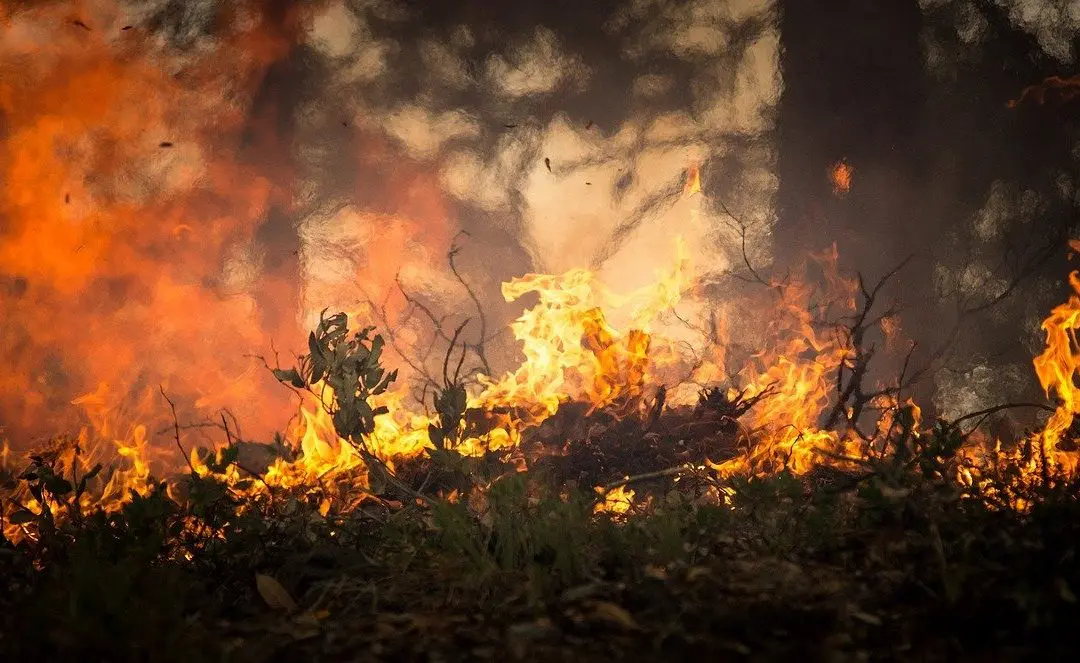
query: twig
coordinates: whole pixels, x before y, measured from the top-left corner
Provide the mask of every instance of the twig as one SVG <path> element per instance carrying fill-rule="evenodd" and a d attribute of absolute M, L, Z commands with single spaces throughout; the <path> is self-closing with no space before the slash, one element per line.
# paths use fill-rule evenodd
<path fill-rule="evenodd" d="M 661 385 L 657 392 L 654 400 L 649 410 L 649 413 L 642 431 L 644 433 L 648 433 L 658 421 L 663 411 L 666 400 L 667 391 L 666 386 Z"/>
<path fill-rule="evenodd" d="M 232 463 L 238 468 L 259 480 L 267 489 L 272 501 L 273 498 L 270 485 L 266 481 L 264 477 L 259 473 L 245 466 L 237 460 Z M 230 432 L 228 424 L 225 417 L 225 412 L 222 410 L 221 415 L 222 424 L 226 435 L 228 445 L 230 448 L 234 445 L 232 436 Z"/>
<path fill-rule="evenodd" d="M 1054 412 L 1055 408 L 1039 403 L 1018 402 L 1016 403 L 1006 403 L 997 405 L 964 415 L 952 421 L 952 425 L 956 425 L 964 421 L 975 418 L 992 414 L 1006 409 L 1025 408 L 1035 408 L 1050 412 Z"/>
<path fill-rule="evenodd" d="M 481 363 L 486 374 L 490 375 L 492 371 L 488 362 L 485 349 L 487 324 L 485 312 L 479 298 L 473 289 L 460 273 L 454 260 L 460 248 L 456 243 L 457 237 L 471 235 L 463 230 L 458 233 L 450 250 L 447 255 L 449 266 L 452 272 L 465 289 L 468 295 L 473 302 L 476 309 L 479 322 L 479 340 L 473 347 L 474 352 Z"/>
<path fill-rule="evenodd" d="M 378 306 L 369 298 L 366 303 L 380 319 L 388 337 L 391 347 L 402 361 L 406 363 L 421 380 L 425 390 L 428 385 L 437 387 L 438 383 L 423 364 L 430 355 L 434 343 L 421 353 L 419 363 L 412 358 L 413 353 L 399 346 L 397 339 L 397 330 L 391 326 L 384 306 Z M 431 313 L 420 303 L 411 299 L 398 281 L 398 286 L 403 296 L 410 307 L 403 320 L 399 320 L 399 327 L 408 323 L 416 310 L 421 310 L 430 318 L 435 326 L 435 338 L 446 338 L 440 327 L 441 323 L 433 318 Z M 420 397 L 421 403 L 424 397 Z"/>
<path fill-rule="evenodd" d="M 720 198 L 716 201 L 722 212 L 730 218 L 738 228 L 741 245 L 741 253 L 745 266 L 752 276 L 754 281 L 767 287 L 776 288 L 779 286 L 764 279 L 752 265 L 747 252 L 747 224 L 738 216 L 733 213 Z"/>
<path fill-rule="evenodd" d="M 167 395 L 162 385 L 159 385 L 159 389 L 162 395 L 170 407 L 172 414 L 174 426 L 174 437 L 176 445 L 192 473 L 194 475 L 196 471 L 191 461 L 183 447 L 180 438 L 180 429 L 177 417 L 175 406 L 173 402 Z"/>
<path fill-rule="evenodd" d="M 445 387 L 449 388 L 453 385 L 457 384 L 461 366 L 462 365 L 467 348 L 463 342 L 463 345 L 461 358 L 455 370 L 454 378 L 451 382 L 448 371 L 449 361 L 459 337 L 461 333 L 470 320 L 466 318 L 455 330 L 449 344 L 446 354 L 445 353 L 442 369 L 443 378 Z"/>
<path fill-rule="evenodd" d="M 864 343 L 865 336 L 870 327 L 884 318 L 896 314 L 892 306 L 883 314 L 868 322 L 872 310 L 883 287 L 914 258 L 914 253 L 903 259 L 900 263 L 880 277 L 872 288 L 868 288 L 861 274 L 857 274 L 857 282 L 863 301 L 846 332 L 854 356 L 844 359 L 851 362 L 847 383 L 844 386 L 844 362 L 841 362 L 837 377 L 837 389 L 839 396 L 836 403 L 823 424 L 823 428 L 831 428 L 837 421 L 843 415 L 851 428 L 863 439 L 868 439 L 858 428 L 858 422 L 867 404 L 879 396 L 902 389 L 902 382 L 895 387 L 871 393 L 864 392 L 862 384 L 870 364 L 876 353 L 876 348 L 872 346 L 866 347 Z"/>
<path fill-rule="evenodd" d="M 395 475 L 384 462 L 372 453 L 366 447 L 366 441 L 358 445 L 354 443 L 354 446 L 361 455 L 370 470 L 376 471 L 386 480 L 401 492 L 425 503 L 429 506 L 434 506 L 438 503 L 432 498 L 411 488 Z"/>
<path fill-rule="evenodd" d="M 613 489 L 641 481 L 686 473 L 690 473 L 694 472 L 694 468 L 681 465 L 656 471 L 630 476 L 614 482 L 612 482 L 601 487 L 602 495 Z"/>

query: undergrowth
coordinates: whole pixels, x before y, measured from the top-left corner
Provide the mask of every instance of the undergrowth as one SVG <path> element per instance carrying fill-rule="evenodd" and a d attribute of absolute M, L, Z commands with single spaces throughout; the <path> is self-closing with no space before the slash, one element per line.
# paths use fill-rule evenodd
<path fill-rule="evenodd" d="M 95 476 L 60 476 L 51 459 L 38 455 L 20 475 L 7 477 L 5 495 L 20 481 L 37 502 L 54 505 L 38 514 L 22 505 L 1 509 L 22 534 L 17 543 L 0 539 L 0 656 L 5 660 L 151 661 L 452 660 L 503 658 L 522 660 L 667 660 L 701 656 L 726 660 L 1022 660 L 1066 657 L 1075 646 L 1080 580 L 1080 485 L 1046 467 L 1034 477 L 1019 470 L 1032 460 L 1023 454 L 1001 455 L 981 482 L 960 483 L 962 434 L 946 421 L 919 435 L 901 432 L 884 452 L 845 472 L 717 479 L 694 472 L 654 484 L 627 514 L 597 513 L 598 494 L 557 484 L 539 472 L 496 472 L 456 455 L 447 441 L 460 433 L 464 411 L 458 379 L 447 374 L 429 459 L 455 491 L 423 492 L 392 473 L 363 443 L 379 411 L 366 402 L 394 378 L 379 367 L 381 340 L 365 332 L 347 339 L 345 320 L 335 315 L 311 335 L 311 356 L 277 376 L 297 388 L 312 388 L 326 378 L 340 395 L 333 412 L 340 434 L 358 446 L 383 488 L 348 512 L 319 510 L 323 496 L 311 488 L 240 493 L 226 477 L 237 456 L 227 448 L 207 463 L 207 470 L 151 485 L 114 513 L 79 506 Z"/>
<path fill-rule="evenodd" d="M 834 660 L 856 660 L 863 651 L 880 660 L 1009 658 L 1065 652 L 1079 612 L 1074 591 L 1080 584 L 1080 504 L 1075 483 L 1060 477 L 1030 487 L 1030 511 L 1002 508 L 983 496 L 991 487 L 962 487 L 944 471 L 954 459 L 931 455 L 906 469 L 887 462 L 841 485 L 816 483 L 789 475 L 731 481 L 723 504 L 676 484 L 625 516 L 594 514 L 594 494 L 566 494 L 525 473 L 504 477 L 485 490 L 483 508 L 468 500 L 392 505 L 374 499 L 352 513 L 323 517 L 312 500 L 285 494 L 238 500 L 218 475 L 190 475 L 187 502 L 174 502 L 163 483 L 115 513 L 93 512 L 80 517 L 23 516 L 24 540 L 1 543 L 0 650 L 11 660 L 288 660 L 301 656 L 324 661 L 363 651 L 391 660 L 440 650 L 444 660 L 508 653 L 530 659 L 631 655 L 655 658 L 726 651 L 738 656 L 781 657 L 802 651 Z M 29 473 L 35 488 L 63 503 L 75 495 L 38 466 Z"/>

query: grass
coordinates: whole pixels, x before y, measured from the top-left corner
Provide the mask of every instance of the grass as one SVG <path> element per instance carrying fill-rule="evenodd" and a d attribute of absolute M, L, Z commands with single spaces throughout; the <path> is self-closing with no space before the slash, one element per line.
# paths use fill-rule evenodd
<path fill-rule="evenodd" d="M 843 483 L 781 475 L 767 480 L 733 480 L 727 505 L 708 499 L 709 489 L 690 481 L 666 484 L 640 510 L 620 516 L 593 513 L 594 494 L 566 494 L 541 478 L 518 473 L 495 482 L 479 499 L 398 505 L 374 498 L 350 513 L 322 517 L 312 496 L 282 493 L 252 501 L 237 499 L 214 476 L 191 476 L 188 502 L 179 505 L 161 488 L 110 515 L 100 511 L 81 518 L 31 520 L 22 525 L 34 535 L 17 544 L 0 543 L 0 651 L 7 660 L 157 661 L 454 660 L 501 657 L 523 660 L 677 659 L 702 656 L 724 660 L 1024 660 L 1070 654 L 1080 610 L 1074 591 L 1080 584 L 1080 504 L 1076 483 L 1060 476 L 1026 487 L 1034 507 L 1026 512 L 993 506 L 982 488 L 964 488 L 945 475 L 950 457 L 933 457 L 899 472 L 891 462 Z"/>
<path fill-rule="evenodd" d="M 529 473 L 507 471 L 506 458 L 464 458 L 453 447 L 469 425 L 462 389 L 454 378 L 438 398 L 428 454 L 391 472 L 364 445 L 379 410 L 367 403 L 393 380 L 378 364 L 382 340 L 362 332 L 349 339 L 343 315 L 321 323 L 299 368 L 274 372 L 298 390 L 328 383 L 340 395 L 330 406 L 336 432 L 356 446 L 368 467 L 372 493 L 353 507 L 325 509 L 327 497 L 339 499 L 350 478 L 340 476 L 330 485 L 246 491 L 234 480 L 240 452 L 232 445 L 170 484 L 150 482 L 118 511 L 85 506 L 85 495 L 103 481 L 99 468 L 64 477 L 55 455 L 35 457 L 26 472 L 0 478 L 0 512 L 20 536 L 0 540 L 0 658 L 10 660 L 275 662 L 279 661 L 650 660 L 993 661 L 1065 659 L 1076 650 L 1080 579 L 1080 484 L 1029 447 L 994 456 L 975 482 L 957 481 L 966 464 L 959 426 L 943 422 L 916 436 L 910 426 L 893 427 L 879 455 L 801 476 L 733 477 L 723 480 L 689 462 L 678 474 L 642 465 L 634 507 L 623 515 L 595 511 L 600 497 L 589 488 L 632 462 L 683 462 L 701 440 L 668 457 L 689 416 L 716 418 L 723 401 L 664 419 L 659 407 L 639 422 L 566 408 L 563 423 L 577 430 L 605 429 L 600 438 L 572 441 L 558 462 L 534 462 Z M 723 430 L 739 412 L 724 410 L 709 429 Z M 23 503 L 26 495 L 55 507 L 37 514 Z"/>

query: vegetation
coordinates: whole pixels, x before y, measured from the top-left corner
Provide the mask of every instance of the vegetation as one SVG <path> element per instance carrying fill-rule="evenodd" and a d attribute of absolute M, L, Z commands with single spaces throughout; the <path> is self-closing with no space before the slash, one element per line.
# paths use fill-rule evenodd
<path fill-rule="evenodd" d="M 622 514 L 599 508 L 606 496 L 557 480 L 553 471 L 497 472 L 489 459 L 468 459 L 452 450 L 467 414 L 459 381 L 447 374 L 422 473 L 392 469 L 364 444 L 380 411 L 367 401 L 394 380 L 380 365 L 381 338 L 365 330 L 349 338 L 344 315 L 323 319 L 297 369 L 276 369 L 277 378 L 301 390 L 332 384 L 335 396 L 327 405 L 339 434 L 360 448 L 372 478 L 369 495 L 353 509 L 325 509 L 323 490 L 306 486 L 250 491 L 258 472 L 237 482 L 238 449 L 231 444 L 172 484 L 150 482 L 119 509 L 87 506 L 86 492 L 100 482 L 101 466 L 81 475 L 62 476 L 55 458 L 40 454 L 23 473 L 4 477 L 7 496 L 20 484 L 45 511 L 8 503 L 6 527 L 18 526 L 17 543 L 0 539 L 0 652 L 6 660 L 142 661 L 443 660 L 507 657 L 516 660 L 664 660 L 704 657 L 726 660 L 1017 660 L 1071 654 L 1070 629 L 1080 614 L 1075 592 L 1080 586 L 1080 483 L 1051 467 L 1036 447 L 996 455 L 977 481 L 958 481 L 968 468 L 960 426 L 944 421 L 918 435 L 909 424 L 895 426 L 887 448 L 849 469 L 719 481 L 710 471 L 654 472 L 628 479 L 648 495 Z M 729 404 L 712 391 L 701 400 L 740 413 L 753 405 Z"/>

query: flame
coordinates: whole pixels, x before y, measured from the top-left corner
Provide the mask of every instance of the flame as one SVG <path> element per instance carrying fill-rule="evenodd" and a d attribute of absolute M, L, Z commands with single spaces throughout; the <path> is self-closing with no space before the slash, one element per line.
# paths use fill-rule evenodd
<path fill-rule="evenodd" d="M 847 163 L 843 158 L 840 161 L 833 165 L 829 172 L 829 178 L 833 186 L 834 194 L 839 195 L 845 194 L 850 190 L 854 168 Z"/>
<path fill-rule="evenodd" d="M 515 338 L 522 343 L 523 364 L 497 380 L 481 375 L 484 390 L 470 401 L 470 406 L 488 409 L 511 407 L 527 411 L 527 422 L 535 423 L 555 413 L 562 403 L 572 400 L 588 402 L 595 408 L 605 407 L 620 399 L 639 397 L 645 384 L 652 340 L 648 330 L 659 314 L 675 305 L 680 299 L 688 261 L 685 243 L 677 238 L 677 263 L 670 273 L 659 275 L 655 284 L 625 295 L 614 294 L 597 281 L 593 273 L 582 269 L 572 270 L 560 276 L 530 274 L 502 285 L 504 298 L 510 302 L 527 293 L 536 293 L 541 301 L 510 324 Z M 622 334 L 608 323 L 604 310 L 628 311 L 632 328 Z"/>
<path fill-rule="evenodd" d="M 1068 102 L 1080 95 L 1080 74 L 1068 77 L 1050 76 L 1039 83 L 1025 87 L 1021 92 L 1018 98 L 1010 100 L 1006 104 L 1008 108 L 1016 108 L 1029 97 L 1034 97 L 1039 106 L 1044 104 L 1048 93 L 1056 91 L 1061 102 Z"/>
<path fill-rule="evenodd" d="M 634 489 L 629 489 L 625 484 L 606 491 L 602 488 L 597 488 L 596 492 L 604 498 L 603 502 L 597 504 L 593 511 L 596 513 L 607 513 L 615 515 L 619 515 L 627 513 L 633 505 L 635 493 Z"/>
<path fill-rule="evenodd" d="M 0 353 L 7 367 L 0 379 L 0 415 L 9 433 L 21 439 L 78 423 L 66 404 L 104 380 L 116 391 L 135 393 L 144 385 L 171 384 L 182 403 L 207 411 L 226 406 L 267 433 L 288 401 L 245 354 L 266 347 L 271 337 L 288 338 L 292 328 L 263 326 L 267 302 L 291 303 L 287 292 L 245 278 L 243 248 L 250 245 L 271 206 L 286 204 L 285 192 L 267 178 L 263 166 L 236 158 L 249 123 L 248 108 L 268 66 L 289 53 L 299 16 L 271 19 L 253 2 L 233 3 L 219 15 L 220 35 L 212 51 L 170 52 L 139 31 L 120 32 L 125 20 L 121 9 L 103 0 L 79 2 L 74 11 L 86 29 L 72 27 L 70 8 L 48 3 L 7 16 L 0 58 L 10 65 L 0 79 L 0 110 L 6 127 L 0 146 L 0 219 Z M 147 413 L 147 425 L 155 427 L 166 414 L 156 402 Z"/>
<path fill-rule="evenodd" d="M 854 441 L 833 431 L 818 429 L 818 421 L 831 403 L 836 371 L 851 357 L 852 349 L 846 337 L 838 334 L 824 334 L 815 328 L 812 300 L 821 294 L 808 282 L 777 284 L 778 301 L 764 336 L 769 345 L 754 355 L 752 359 L 738 374 L 750 397 L 771 392 L 748 416 L 749 442 L 751 446 L 745 455 L 711 465 L 723 476 L 741 473 L 770 474 L 786 467 L 796 473 L 806 472 L 829 456 L 862 455 Z M 828 286 L 827 299 L 838 303 L 840 315 L 854 313 L 856 282 L 839 277 L 836 266 L 838 255 L 835 247 L 814 259 L 824 269 Z"/>
<path fill-rule="evenodd" d="M 1038 442 L 1048 463 L 1059 466 L 1071 475 L 1077 470 L 1078 452 L 1058 450 L 1058 444 L 1080 410 L 1080 393 L 1076 385 L 1077 370 L 1080 364 L 1076 333 L 1080 323 L 1080 273 L 1073 271 L 1068 278 L 1074 293 L 1067 302 L 1056 307 L 1042 324 L 1042 328 L 1046 334 L 1046 349 L 1033 361 L 1036 374 L 1048 397 L 1055 396 L 1059 403 L 1047 422 Z"/>
<path fill-rule="evenodd" d="M 80 20 L 96 29 L 57 32 L 44 29 L 68 18 L 49 6 L 2 16 L 13 37 L 0 42 L 0 57 L 26 67 L 22 76 L 0 78 L 0 107 L 6 131 L 0 145 L 0 306 L 0 355 L 7 361 L 0 383 L 4 433 L 24 436 L 60 425 L 80 432 L 47 450 L 57 473 L 82 476 L 98 463 L 121 462 L 81 498 L 80 507 L 113 510 L 150 489 L 151 477 L 175 469 L 179 449 L 195 474 L 209 473 L 208 457 L 194 448 L 203 441 L 216 448 L 273 431 L 288 394 L 244 354 L 293 334 L 298 298 L 279 276 L 261 276 L 253 241 L 272 208 L 290 208 L 292 186 L 272 179 L 258 157 L 282 150 L 249 112 L 266 68 L 289 53 L 304 15 L 271 21 L 247 1 L 220 16 L 226 35 L 208 53 L 180 54 L 116 34 L 122 15 L 106 1 L 80 3 Z M 534 294 L 538 302 L 509 324 L 522 356 L 517 368 L 480 377 L 466 404 L 491 416 L 491 429 L 454 442 L 466 456 L 513 448 L 534 427 L 572 401 L 623 415 L 641 411 L 646 393 L 670 385 L 669 405 L 691 404 L 697 386 L 732 381 L 729 397 L 763 398 L 739 421 L 739 452 L 725 450 L 707 463 L 720 476 L 807 472 L 824 463 L 846 466 L 892 432 L 919 437 L 922 415 L 917 403 L 881 396 L 872 405 L 881 413 L 869 438 L 821 422 L 836 403 L 836 376 L 855 361 L 851 339 L 821 316 L 842 319 L 856 312 L 857 283 L 838 274 L 836 247 L 812 258 L 822 279 L 792 279 L 718 305 L 693 301 L 697 291 L 684 240 L 676 239 L 674 264 L 643 289 L 617 294 L 588 269 L 521 276 L 501 285 L 507 303 Z M 285 436 L 293 454 L 274 459 L 256 482 L 234 465 L 224 479 L 254 497 L 276 487 L 317 493 L 321 511 L 347 510 L 366 497 L 369 469 L 355 444 L 361 443 L 390 468 L 430 448 L 431 416 L 411 408 L 404 388 L 381 395 L 376 403 L 387 408 L 365 441 L 339 439 L 325 404 L 335 398 L 329 386 L 315 385 L 322 399 L 306 393 Z M 448 216 L 431 174 L 419 173 L 401 186 L 376 187 L 380 196 L 399 197 L 400 216 L 379 217 L 365 243 L 368 255 L 355 279 L 383 289 L 395 282 L 405 253 L 421 262 L 450 243 L 446 226 L 426 220 Z M 1048 463 L 1073 474 L 1079 453 L 1060 448 L 1080 407 L 1077 386 L 1080 275 L 1070 275 L 1075 294 L 1043 322 L 1048 344 L 1033 364 L 1043 389 L 1060 403 L 1035 442 Z M 180 425 L 167 393 L 184 406 L 206 412 L 243 406 L 237 417 L 258 427 L 255 435 Z M 676 309 L 689 303 L 708 318 L 699 346 L 687 351 Z M 957 479 L 975 483 L 989 454 L 1011 453 L 997 443 L 964 451 L 971 465 Z M 624 485 L 605 492 L 597 511 L 626 513 L 636 494 Z M 837 196 L 849 192 L 854 169 L 842 159 L 828 173 Z M 743 327 L 756 346 L 743 365 L 728 371 Z M 682 197 L 703 196 L 700 166 L 688 167 Z M 888 351 L 900 349 L 900 320 L 880 320 Z M 60 512 L 60 504 L 36 502 L 23 486 L 15 498 L 33 512 Z M 236 157 L 246 134 L 270 140 L 245 159 Z M 389 160 L 375 139 L 359 160 Z M 69 403 L 80 416 L 69 423 L 53 416 Z M 397 299 L 385 311 L 392 324 L 406 307 Z M 5 518 L 5 537 L 16 539 L 25 533 Z M 320 311 L 324 294 L 309 290 L 307 303 Z M 0 468 L 17 463 L 4 440 Z M 1031 474 L 1046 468 L 1033 460 L 1026 467 Z"/>
<path fill-rule="evenodd" d="M 686 198 L 694 194 L 701 193 L 700 168 L 695 164 L 688 169 L 683 194 Z"/>

